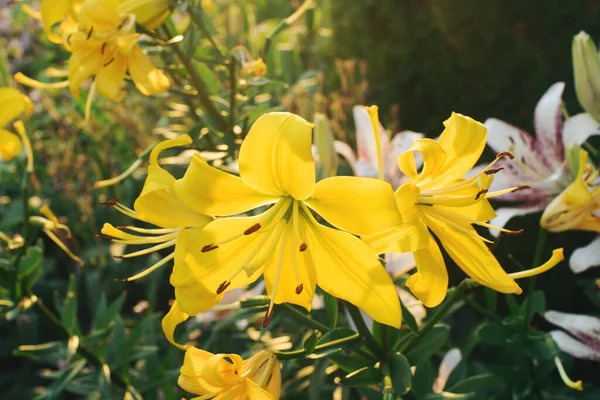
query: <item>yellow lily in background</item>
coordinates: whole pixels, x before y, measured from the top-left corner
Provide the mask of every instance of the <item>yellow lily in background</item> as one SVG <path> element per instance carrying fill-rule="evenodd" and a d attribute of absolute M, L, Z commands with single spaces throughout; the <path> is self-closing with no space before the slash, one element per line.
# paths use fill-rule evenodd
<path fill-rule="evenodd" d="M 18 72 L 14 78 L 22 84 L 39 88 L 56 88 L 68 85 L 73 97 L 79 97 L 81 84 L 91 77 L 95 77 L 94 84 L 99 93 L 114 101 L 120 101 L 124 96 L 123 85 L 127 71 L 138 90 L 143 94 L 149 96 L 165 92 L 170 86 L 170 81 L 163 71 L 155 67 L 149 57 L 137 45 L 140 34 L 135 32 L 136 18 L 134 14 L 119 14 L 119 0 L 86 0 L 81 6 L 79 12 L 79 30 L 66 36 L 65 47 L 72 53 L 68 66 L 68 81 L 48 84 L 35 81 Z"/>
<path fill-rule="evenodd" d="M 0 158 L 7 163 L 22 152 L 22 145 L 21 140 L 25 144 L 28 156 L 28 170 L 33 171 L 33 161 L 31 147 L 27 137 L 24 125 L 21 120 L 14 122 L 14 127 L 18 134 L 18 136 L 3 127 L 10 123 L 23 115 L 31 115 L 33 108 L 33 104 L 29 98 L 13 88 L 0 88 Z"/>
<path fill-rule="evenodd" d="M 173 184 L 176 180 L 171 174 L 160 166 L 158 161 L 161 151 L 170 148 L 189 144 L 193 141 L 187 134 L 177 138 L 164 141 L 155 146 L 150 155 L 148 174 L 142 191 L 134 204 L 133 210 L 117 202 L 106 202 L 122 213 L 134 219 L 153 224 L 161 227 L 157 229 L 146 229 L 133 226 L 116 227 L 106 222 L 100 232 L 114 242 L 127 245 L 140 245 L 151 244 L 149 248 L 131 253 L 115 256 L 119 258 L 129 258 L 152 253 L 164 249 L 176 246 L 181 233 L 187 229 L 198 230 L 210 222 L 212 218 L 195 212 L 191 210 L 174 196 Z M 143 277 L 171 261 L 175 256 L 174 251 L 145 270 L 124 280 L 132 281 Z M 190 297 L 190 301 L 194 301 L 194 297 Z"/>
<path fill-rule="evenodd" d="M 588 164 L 588 153 L 583 150 L 579 150 L 579 165 L 576 179 L 545 208 L 540 221 L 540 225 L 545 229 L 552 232 L 560 232 L 570 230 L 583 230 L 587 231 L 600 232 L 600 217 L 594 213 L 600 209 L 600 186 L 593 187 L 599 173 L 597 169 Z"/>
<path fill-rule="evenodd" d="M 267 291 L 271 301 L 263 325 L 267 325 L 272 316 L 274 304 L 288 302 L 310 309 L 317 285 L 330 294 L 360 307 L 378 322 L 399 327 L 401 320 L 400 304 L 392 281 L 369 247 L 350 233 L 323 226 L 318 222 L 310 209 L 315 211 L 335 227 L 357 234 L 365 235 L 377 233 L 391 223 L 400 223 L 391 187 L 388 183 L 370 178 L 336 177 L 325 179 L 315 184 L 315 168 L 311 151 L 311 133 L 313 125 L 292 113 L 269 113 L 260 117 L 251 128 L 240 149 L 239 158 L 240 178 L 208 165 L 202 157 L 195 155 L 184 177 L 175 183 L 175 193 L 189 208 L 199 213 L 228 217 L 214 220 L 202 230 L 182 231 L 175 254 L 175 266 L 170 282 L 176 288 L 177 309 L 172 311 L 165 332 L 174 329 L 173 322 L 184 319 L 183 314 L 193 314 L 190 309 L 198 309 L 199 305 L 190 301 L 184 293 L 209 295 L 219 300 L 225 291 L 245 286 L 264 275 Z M 266 211 L 251 217 L 231 217 L 267 205 L 274 205 Z"/>
<path fill-rule="evenodd" d="M 477 162 L 485 146 L 487 132 L 484 125 L 461 114 L 454 113 L 444 123 L 445 129 L 438 140 L 422 139 L 414 141 L 409 150 L 398 158 L 398 167 L 409 179 L 396 190 L 397 209 L 404 222 L 375 235 L 363 236 L 363 240 L 371 246 L 376 253 L 394 253 L 413 252 L 417 266 L 417 272 L 410 277 L 406 284 L 417 297 L 428 307 L 435 307 L 445 298 L 448 284 L 448 275 L 441 251 L 432 233 L 436 236 L 451 257 L 465 273 L 478 283 L 503 293 L 521 293 L 521 289 L 503 269 L 485 244 L 493 242 L 480 236 L 472 225 L 493 228 L 486 222 L 496 216 L 487 198 L 518 190 L 524 187 L 517 187 L 495 192 L 487 192 L 494 175 L 499 170 L 492 168 L 495 162 L 510 153 L 500 154 L 494 161 L 473 178 L 463 178 Z M 423 160 L 423 169 L 418 173 L 413 152 L 421 153 Z M 500 228 L 494 228 L 510 234 L 519 233 Z"/>
<path fill-rule="evenodd" d="M 136 22 L 141 25 L 146 29 L 153 30 L 163 23 L 170 14 L 169 0 L 120 0 L 120 1 L 117 7 L 118 14 L 134 14 L 136 18 Z"/>
<path fill-rule="evenodd" d="M 183 366 L 181 367 L 178 385 L 188 392 L 201 396 L 191 399 L 202 400 L 217 398 L 224 399 L 279 400 L 281 388 L 281 368 L 279 362 L 273 353 L 269 351 L 262 351 L 245 360 L 237 354 L 214 354 L 191 346 L 186 349 Z"/>

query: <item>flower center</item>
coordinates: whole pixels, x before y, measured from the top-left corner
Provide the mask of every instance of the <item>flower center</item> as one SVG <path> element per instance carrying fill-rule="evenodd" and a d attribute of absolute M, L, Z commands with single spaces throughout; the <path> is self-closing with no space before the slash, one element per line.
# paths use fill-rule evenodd
<path fill-rule="evenodd" d="M 529 185 L 522 185 L 492 192 L 489 191 L 494 175 L 504 168 L 492 168 L 500 159 L 507 157 L 512 160 L 514 156 L 509 152 L 503 152 L 498 154 L 494 160 L 479 173 L 473 177 L 464 179 L 450 185 L 433 189 L 421 190 L 417 199 L 416 204 L 420 212 L 429 217 L 437 219 L 470 236 L 474 236 L 483 241 L 491 244 L 490 251 L 497 245 L 500 236 L 494 241 L 484 238 L 466 226 L 472 224 L 481 226 L 510 235 L 522 234 L 523 230 L 514 231 L 492 225 L 468 216 L 460 212 L 451 210 L 455 208 L 462 208 L 472 206 L 480 202 L 496 196 L 521 190 L 528 189 Z M 473 194 L 475 188 L 479 189 Z"/>
<path fill-rule="evenodd" d="M 292 264 L 297 285 L 295 291 L 298 296 L 303 290 L 303 284 L 300 280 L 297 258 L 297 252 L 304 252 L 308 249 L 308 245 L 301 237 L 299 226 L 300 202 L 290 197 L 285 197 L 280 200 L 269 210 L 263 214 L 259 221 L 251 225 L 244 230 L 218 242 L 206 244 L 201 249 L 202 253 L 218 250 L 220 246 L 250 235 L 255 236 L 252 249 L 240 265 L 227 280 L 223 281 L 216 289 L 216 294 L 221 294 L 230 286 L 233 279 L 244 270 L 249 278 L 273 257 L 277 257 L 276 269 L 269 307 L 264 318 L 263 327 L 267 326 L 273 315 L 274 302 L 279 284 L 281 272 L 287 247 L 291 245 Z"/>

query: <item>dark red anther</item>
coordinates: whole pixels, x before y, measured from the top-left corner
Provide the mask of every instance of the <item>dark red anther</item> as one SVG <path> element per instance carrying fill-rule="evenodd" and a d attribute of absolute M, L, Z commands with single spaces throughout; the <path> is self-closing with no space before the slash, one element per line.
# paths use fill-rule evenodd
<path fill-rule="evenodd" d="M 261 228 L 261 224 L 260 223 L 256 223 L 244 231 L 244 235 L 249 235 L 257 231 Z"/>
<path fill-rule="evenodd" d="M 113 62 L 115 58 L 113 56 L 110 60 L 103 65 L 105 67 L 109 65 Z"/>
<path fill-rule="evenodd" d="M 202 247 L 201 252 L 204 253 L 217 249 L 220 246 L 213 244 L 209 244 Z"/>
<path fill-rule="evenodd" d="M 216 292 L 218 294 L 220 294 L 228 288 L 231 283 L 230 281 L 224 281 L 224 282 L 220 284 Z"/>
<path fill-rule="evenodd" d="M 499 159 L 505 157 L 510 158 L 508 159 L 512 160 L 514 159 L 514 155 L 511 152 L 505 151 L 497 154 L 496 158 Z"/>
<path fill-rule="evenodd" d="M 305 243 L 302 243 L 299 248 L 299 251 L 302 252 L 306 251 L 308 247 L 309 246 Z"/>
<path fill-rule="evenodd" d="M 101 47 L 101 55 L 104 55 L 105 50 L 107 43 L 108 42 L 104 42 Z"/>
<path fill-rule="evenodd" d="M 516 231 L 505 231 L 504 233 L 508 235 L 513 236 L 521 235 L 524 231 L 524 229 L 520 229 Z"/>
<path fill-rule="evenodd" d="M 274 309 L 268 309 L 265 315 L 262 325 L 263 328 L 266 328 L 270 322 L 272 318 L 274 313 Z"/>
<path fill-rule="evenodd" d="M 483 172 L 487 175 L 491 175 L 495 174 L 500 171 L 504 169 L 504 167 L 500 167 L 498 168 L 490 169 Z"/>
<path fill-rule="evenodd" d="M 521 185 L 514 187 L 512 190 L 512 192 L 520 191 L 521 190 L 529 189 L 531 187 L 528 185 Z"/>
<path fill-rule="evenodd" d="M 483 195 L 489 191 L 487 189 L 483 189 L 481 190 L 476 194 L 475 199 L 476 200 L 477 200 Z"/>
<path fill-rule="evenodd" d="M 494 250 L 497 246 L 499 243 L 502 236 L 502 233 L 499 234 L 499 235 L 490 246 L 489 249 L 490 252 Z"/>
<path fill-rule="evenodd" d="M 100 203 L 101 205 L 110 206 L 114 206 L 119 203 L 120 199 L 110 199 L 112 200 L 102 201 Z"/>
<path fill-rule="evenodd" d="M 96 233 L 95 238 L 99 239 L 108 240 L 113 240 L 113 237 L 106 235 L 101 234 L 97 234 Z"/>
<path fill-rule="evenodd" d="M 295 292 L 297 295 L 301 294 L 303 290 L 303 285 L 302 283 L 300 284 L 296 287 Z"/>
<path fill-rule="evenodd" d="M 90 39 L 94 29 L 94 27 L 92 26 L 89 32 L 88 32 L 86 40 L 89 40 Z"/>

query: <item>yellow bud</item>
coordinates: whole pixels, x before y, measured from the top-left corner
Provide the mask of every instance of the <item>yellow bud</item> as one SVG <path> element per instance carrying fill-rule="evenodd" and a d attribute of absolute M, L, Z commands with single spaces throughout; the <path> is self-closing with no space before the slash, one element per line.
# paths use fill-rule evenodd
<path fill-rule="evenodd" d="M 585 111 L 598 121 L 600 121 L 600 99 L 597 97 L 600 96 L 600 60 L 597 48 L 593 41 L 588 34 L 582 31 L 573 38 L 572 51 L 574 73 L 576 94 L 581 105 Z"/>

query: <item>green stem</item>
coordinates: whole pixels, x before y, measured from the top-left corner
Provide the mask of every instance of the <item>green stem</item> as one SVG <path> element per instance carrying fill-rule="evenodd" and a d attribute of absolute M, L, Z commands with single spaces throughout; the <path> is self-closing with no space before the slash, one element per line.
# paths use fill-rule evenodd
<path fill-rule="evenodd" d="M 229 135 L 225 135 L 226 144 L 228 148 L 228 152 L 230 157 L 234 158 L 235 154 L 235 132 L 234 132 L 236 112 L 236 102 L 237 80 L 237 71 L 238 61 L 233 55 L 230 59 L 228 67 L 229 71 L 230 94 L 229 117 Z"/>
<path fill-rule="evenodd" d="M 217 52 L 220 58 L 224 60 L 224 56 L 219 47 L 207 28 L 201 15 L 199 15 L 194 11 L 193 7 L 189 7 L 188 12 L 192 21 L 201 31 L 207 38 L 210 42 L 213 47 Z"/>
<path fill-rule="evenodd" d="M 324 350 L 335 347 L 338 347 L 342 345 L 357 342 L 361 340 L 361 335 L 358 333 L 344 338 L 339 339 L 316 346 L 314 350 L 315 352 Z M 281 361 L 299 358 L 307 355 L 304 349 L 299 350 L 284 352 L 275 352 L 276 357 Z"/>
<path fill-rule="evenodd" d="M 400 352 L 404 353 L 418 343 L 420 339 L 424 337 L 435 325 L 438 322 L 447 314 L 450 309 L 458 300 L 462 298 L 465 292 L 472 284 L 470 279 L 464 279 L 454 291 L 427 321 L 420 329 L 417 336 L 413 336 L 401 347 Z"/>
<path fill-rule="evenodd" d="M 502 318 L 501 318 L 493 312 L 483 307 L 468 297 L 467 297 L 463 300 L 465 300 L 466 304 L 474 310 L 491 319 L 497 322 L 502 322 Z"/>
<path fill-rule="evenodd" d="M 383 349 L 374 337 L 371 332 L 368 328 L 364 320 L 360 311 L 357 307 L 347 302 L 345 304 L 348 311 L 357 329 L 360 334 L 365 340 L 367 347 L 382 361 L 386 359 L 386 355 Z"/>
<path fill-rule="evenodd" d="M 191 61 L 181 49 L 179 43 L 173 43 L 171 46 L 179 59 L 189 73 L 191 83 L 198 92 L 198 97 L 200 102 L 212 119 L 216 124 L 218 129 L 223 132 L 227 132 L 227 122 L 223 116 L 216 107 L 209 97 L 206 85 L 196 70 Z M 163 25 L 163 29 L 167 37 L 172 37 L 171 33 L 167 27 Z"/>
<path fill-rule="evenodd" d="M 321 331 L 319 332 L 325 333 L 331 330 L 327 326 L 311 318 L 287 303 L 283 303 L 282 307 L 290 316 L 299 322 L 304 324 L 309 327 Z"/>
<path fill-rule="evenodd" d="M 535 289 L 536 281 L 536 277 L 530 277 L 528 283 L 527 296 L 525 308 L 523 327 L 524 332 L 528 330 L 532 303 L 531 297 Z M 546 241 L 547 233 L 543 228 L 540 228 L 538 235 L 536 247 L 534 255 L 533 263 L 532 268 L 537 267 L 540 263 L 542 258 L 545 241 Z"/>

